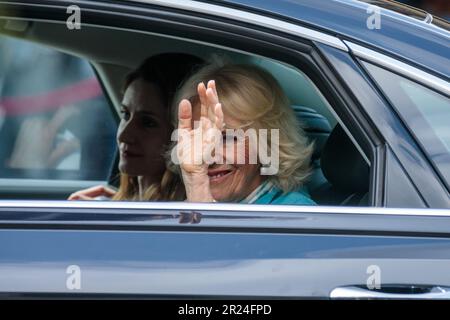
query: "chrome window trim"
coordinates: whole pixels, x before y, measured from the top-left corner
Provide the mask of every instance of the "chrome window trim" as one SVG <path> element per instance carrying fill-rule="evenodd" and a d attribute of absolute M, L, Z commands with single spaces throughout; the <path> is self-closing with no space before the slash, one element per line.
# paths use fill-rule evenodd
<path fill-rule="evenodd" d="M 10 192 L 23 191 L 23 188 L 39 190 L 40 189 L 60 191 L 68 189 L 74 189 L 79 190 L 98 185 L 103 185 L 108 181 L 92 180 L 84 180 L 52 179 L 41 179 L 11 178 L 0 178 L 0 192 L 4 192 L 6 191 Z"/>
<path fill-rule="evenodd" d="M 321 32 L 297 25 L 265 16 L 239 10 L 235 9 L 207 3 L 189 0 L 127 0 L 130 2 L 136 2 L 155 5 L 183 10 L 221 17 L 260 26 L 278 31 L 284 32 L 328 45 L 339 49 L 348 53 L 348 47 L 338 38 Z"/>
<path fill-rule="evenodd" d="M 2 209 L 27 208 L 91 209 L 120 209 L 143 210 L 143 215 L 148 210 L 176 210 L 185 211 L 189 210 L 218 211 L 226 211 L 260 213 L 307 213 L 330 214 L 378 215 L 401 216 L 437 216 L 450 217 L 450 209 L 428 209 L 406 208 L 363 207 L 345 207 L 311 206 L 281 205 L 271 205 L 216 203 L 199 203 L 177 202 L 133 202 L 111 201 L 66 201 L 32 200 L 0 200 L 0 214 Z"/>
<path fill-rule="evenodd" d="M 450 83 L 442 79 L 417 68 L 385 55 L 348 41 L 344 40 L 344 42 L 350 49 L 353 54 L 366 61 L 374 63 L 380 66 L 395 72 L 408 78 L 432 88 L 432 89 L 450 96 Z"/>

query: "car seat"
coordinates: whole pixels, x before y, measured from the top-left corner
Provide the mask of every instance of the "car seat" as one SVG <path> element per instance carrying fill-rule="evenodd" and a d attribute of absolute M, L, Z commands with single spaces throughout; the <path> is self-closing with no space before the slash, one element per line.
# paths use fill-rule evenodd
<path fill-rule="evenodd" d="M 292 106 L 298 119 L 310 141 L 314 143 L 314 149 L 311 161 L 312 173 L 306 185 L 309 192 L 313 200 L 320 205 L 341 205 L 356 206 L 368 204 L 369 166 L 359 152 L 348 136 L 339 124 L 332 129 L 327 119 L 323 116 L 311 108 L 300 106 Z"/>

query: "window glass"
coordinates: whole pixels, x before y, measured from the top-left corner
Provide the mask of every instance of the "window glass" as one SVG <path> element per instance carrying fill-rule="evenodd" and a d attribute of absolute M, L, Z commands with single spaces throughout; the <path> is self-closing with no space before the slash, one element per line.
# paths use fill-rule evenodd
<path fill-rule="evenodd" d="M 171 131 L 166 113 L 170 95 L 158 91 L 163 88 L 176 94 L 176 99 L 189 98 L 189 86 L 179 85 L 194 68 L 188 63 L 199 63 L 196 58 L 171 59 L 150 53 L 142 60 L 136 59 L 133 69 L 123 68 L 115 81 L 140 66 L 153 66 L 139 71 L 151 70 L 151 81 L 160 81 L 160 77 L 174 81 L 161 81 L 164 86 L 158 87 L 150 81 L 131 81 L 122 99 L 122 119 L 118 127 L 113 113 L 90 66 L 87 61 L 29 42 L 4 37 L 0 39 L 0 64 L 3 71 L 0 76 L 0 194 L 3 198 L 54 197 L 77 200 L 102 199 L 153 201 L 185 201 L 183 181 L 174 172 L 180 172 L 175 163 L 168 168 L 162 154 L 166 155 Z M 312 205 L 368 205 L 369 166 L 346 132 L 344 126 L 338 125 L 333 110 L 314 83 L 302 70 L 277 61 L 245 54 L 231 55 L 229 72 L 244 75 L 250 94 L 243 93 L 237 101 L 227 124 L 234 131 L 218 141 L 230 142 L 228 146 L 218 146 L 224 154 L 223 162 L 209 166 L 205 181 L 214 182 L 213 198 L 219 202 L 231 202 Z M 114 185 L 118 190 L 103 191 L 111 170 L 116 178 Z M 248 132 L 248 142 L 232 137 L 239 134 L 243 125 Z M 121 153 L 117 153 L 119 162 L 113 166 L 113 159 L 116 153 L 116 134 L 121 142 Z M 239 162 L 244 158 L 259 159 L 259 163 Z M 231 88 L 230 77 L 220 82 L 227 82 L 222 88 Z M 223 101 L 234 96 L 233 90 L 228 90 Z M 205 60 L 215 53 L 215 47 L 214 51 L 202 53 Z M 173 49 L 163 44 L 162 48 L 170 55 Z M 262 119 L 258 115 L 262 107 L 267 118 Z M 271 114 L 272 104 L 281 110 Z M 4 181 L 14 180 L 14 189 Z M 209 78 L 185 83 L 207 82 Z M 335 162 L 352 165 L 337 167 Z M 226 150 L 236 150 L 235 154 L 228 155 Z M 251 134 L 259 135 L 257 139 L 250 140 Z M 220 77 L 218 70 L 211 78 Z M 344 148 L 346 152 L 335 152 Z M 175 61 L 181 61 L 175 68 Z M 192 107 L 198 111 L 198 104 Z"/>
<path fill-rule="evenodd" d="M 368 63 L 364 63 L 367 68 L 398 112 L 404 119 L 413 134 L 432 160 L 446 181 L 448 186 L 450 183 L 450 99 L 442 94 L 440 94 L 426 87 L 374 65 Z"/>
<path fill-rule="evenodd" d="M 15 179 L 89 180 L 107 180 L 115 150 L 116 121 L 108 101 L 104 96 L 100 85 L 89 63 L 82 59 L 42 46 L 28 42 L 2 36 L 0 42 L 0 178 Z"/>

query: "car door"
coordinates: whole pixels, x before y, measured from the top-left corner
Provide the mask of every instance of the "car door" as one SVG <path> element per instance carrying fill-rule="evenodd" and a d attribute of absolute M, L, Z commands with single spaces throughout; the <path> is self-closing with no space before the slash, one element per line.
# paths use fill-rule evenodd
<path fill-rule="evenodd" d="M 349 53 L 346 45 L 334 36 L 276 19 L 223 6 L 194 3 L 173 9 L 173 2 L 163 5 L 124 3 L 117 6 L 107 6 L 100 2 L 85 2 L 85 15 L 90 23 L 113 25 L 117 23 L 139 31 L 150 30 L 169 35 L 229 46 L 237 50 L 246 48 L 252 52 L 299 66 L 311 75 L 320 89 L 332 102 L 341 123 L 371 164 L 370 207 L 318 206 L 266 206 L 235 204 L 84 202 L 33 201 L 0 201 L 0 290 L 4 297 L 116 296 L 175 297 L 297 297 L 318 298 L 381 297 L 434 298 L 447 297 L 450 280 L 446 274 L 449 256 L 449 209 L 394 209 L 381 206 L 401 206 L 417 199 L 418 207 L 445 207 L 446 202 L 434 171 L 428 172 L 421 167 L 433 193 L 417 190 L 413 179 L 402 170 L 398 176 L 406 181 L 402 197 L 390 192 L 385 163 L 401 168 L 409 163 L 401 153 L 391 154 L 391 150 L 398 150 L 392 137 L 396 134 L 414 155 L 417 144 Z M 63 23 L 65 7 L 60 4 L 49 8 Z M 27 12 L 28 17 L 43 13 L 38 3 Z M 285 27 L 284 32 L 274 28 L 281 24 Z M 133 20 L 122 12 L 133 12 Z M 266 21 L 263 29 L 257 21 Z M 162 21 L 160 16 L 171 17 Z M 242 16 L 248 19 L 242 24 Z"/>
<path fill-rule="evenodd" d="M 9 202 L 1 201 L 0 293 L 3 298 L 57 297 L 233 298 L 362 298 L 366 297 L 403 298 L 448 298 L 449 276 L 449 211 L 445 210 L 265 206 L 257 205 L 195 204 L 80 203 L 42 202 Z"/>

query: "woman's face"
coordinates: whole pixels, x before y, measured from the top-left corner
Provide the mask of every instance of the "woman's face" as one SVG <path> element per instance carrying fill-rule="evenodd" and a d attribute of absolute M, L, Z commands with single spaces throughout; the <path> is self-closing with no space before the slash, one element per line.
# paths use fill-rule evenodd
<path fill-rule="evenodd" d="M 169 108 L 165 104 L 160 90 L 157 85 L 151 83 L 139 78 L 133 81 L 126 89 L 122 102 L 122 118 L 117 133 L 117 137 L 120 153 L 119 171 L 132 176 L 145 176 L 157 179 L 162 175 L 165 169 L 165 162 L 163 156 L 164 148 L 168 141 L 170 136 L 170 127 L 167 113 Z"/>
<path fill-rule="evenodd" d="M 218 156 L 223 159 L 222 164 L 214 163 L 208 167 L 208 173 L 211 192 L 214 199 L 223 202 L 238 202 L 244 199 L 264 181 L 265 177 L 260 175 L 260 164 L 249 164 L 249 144 L 248 138 L 244 140 L 233 139 L 233 135 L 227 139 L 226 132 L 223 132 L 223 150 Z M 243 122 L 224 114 L 224 121 L 227 128 L 237 128 L 241 126 Z M 193 106 L 193 121 L 198 121 L 200 118 L 200 105 Z M 238 163 L 238 154 L 239 150 L 244 151 L 244 157 L 245 163 Z"/>

